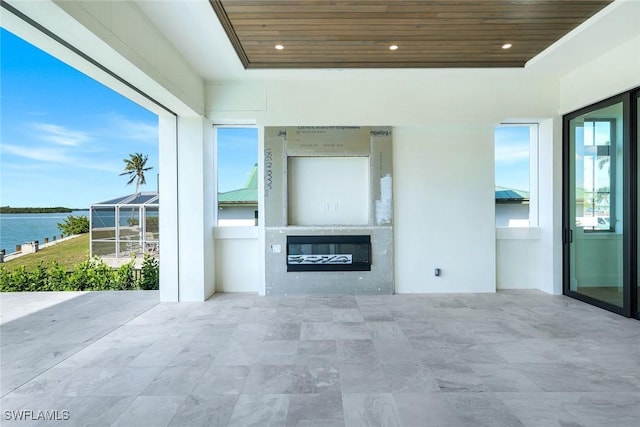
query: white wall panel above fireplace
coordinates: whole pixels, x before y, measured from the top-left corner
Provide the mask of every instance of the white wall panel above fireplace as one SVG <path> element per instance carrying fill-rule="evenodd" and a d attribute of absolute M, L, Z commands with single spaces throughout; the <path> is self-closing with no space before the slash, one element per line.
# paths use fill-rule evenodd
<path fill-rule="evenodd" d="M 305 226 L 322 225 L 369 225 L 369 157 L 288 157 L 288 215 L 289 225 Z"/>

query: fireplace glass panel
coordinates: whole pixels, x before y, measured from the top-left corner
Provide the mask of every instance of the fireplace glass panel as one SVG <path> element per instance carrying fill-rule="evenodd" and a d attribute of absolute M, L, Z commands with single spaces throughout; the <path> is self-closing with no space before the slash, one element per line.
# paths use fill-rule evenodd
<path fill-rule="evenodd" d="M 371 240 L 369 235 L 360 235 L 356 236 L 287 236 L 287 271 L 371 271 Z"/>

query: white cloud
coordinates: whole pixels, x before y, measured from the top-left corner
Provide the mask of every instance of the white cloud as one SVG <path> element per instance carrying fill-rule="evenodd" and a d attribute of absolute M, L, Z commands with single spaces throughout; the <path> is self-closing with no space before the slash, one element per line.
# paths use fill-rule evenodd
<path fill-rule="evenodd" d="M 2 143 L 1 147 L 3 152 L 32 160 L 37 160 L 46 162 L 61 163 L 67 163 L 71 160 L 62 150 L 47 148 L 32 148 Z"/>
<path fill-rule="evenodd" d="M 64 128 L 66 127 L 58 125 L 46 123 L 31 123 L 32 128 L 39 132 L 38 137 L 43 140 L 59 145 L 66 146 L 78 146 L 91 140 L 90 135 L 85 132 Z"/>
<path fill-rule="evenodd" d="M 496 163 L 509 164 L 525 161 L 528 161 L 529 157 L 529 147 L 515 146 L 510 146 L 500 145 L 495 148 L 495 155 Z"/>
<path fill-rule="evenodd" d="M 146 141 L 154 143 L 157 143 L 158 139 L 158 127 L 156 122 L 152 124 L 145 122 L 131 120 L 121 115 L 114 113 L 112 113 L 109 118 L 113 125 L 109 133 L 117 133 L 118 138 Z"/>
<path fill-rule="evenodd" d="M 25 171 L 34 172 L 51 170 L 51 165 L 46 163 L 38 162 L 21 162 L 15 163 L 3 161 L 2 164 L 2 170 L 3 174 L 6 172 L 14 172 L 20 174 L 24 174 Z"/>
<path fill-rule="evenodd" d="M 74 168 L 103 171 L 116 173 L 120 171 L 119 167 L 111 163 L 99 162 L 69 155 L 62 149 L 57 149 L 38 147 L 34 148 L 2 143 L 0 146 L 3 153 L 10 154 L 27 159 L 37 161 L 44 162 L 50 164 L 56 164 L 74 167 Z M 2 163 L 4 168 L 5 162 Z M 32 163 L 30 166 L 34 166 Z"/>
<path fill-rule="evenodd" d="M 83 160 L 81 165 L 79 165 L 80 168 L 85 169 L 101 171 L 109 172 L 117 174 L 123 170 L 119 165 L 117 166 L 113 164 L 107 163 L 101 163 L 93 161 L 85 161 Z"/>

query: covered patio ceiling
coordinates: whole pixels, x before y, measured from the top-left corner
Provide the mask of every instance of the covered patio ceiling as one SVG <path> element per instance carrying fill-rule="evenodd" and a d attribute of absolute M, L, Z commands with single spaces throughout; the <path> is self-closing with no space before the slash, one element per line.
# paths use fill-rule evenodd
<path fill-rule="evenodd" d="M 244 67 L 248 69 L 294 68 L 473 68 L 522 67 L 530 60 L 609 4 L 611 0 L 564 1 L 552 0 L 523 1 L 505 0 L 459 0 L 455 1 L 395 0 L 210 0 L 211 5 Z"/>

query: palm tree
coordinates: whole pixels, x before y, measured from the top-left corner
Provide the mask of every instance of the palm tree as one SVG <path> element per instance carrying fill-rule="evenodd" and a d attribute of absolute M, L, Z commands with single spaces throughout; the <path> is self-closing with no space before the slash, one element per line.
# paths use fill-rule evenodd
<path fill-rule="evenodd" d="M 129 159 L 122 159 L 125 164 L 124 172 L 120 173 L 119 176 L 125 175 L 129 175 L 129 179 L 127 185 L 131 184 L 136 180 L 136 193 L 138 193 L 139 186 L 146 184 L 144 173 L 153 167 L 145 167 L 146 163 L 148 159 L 148 156 L 141 153 L 136 153 L 134 154 L 129 154 Z"/>

